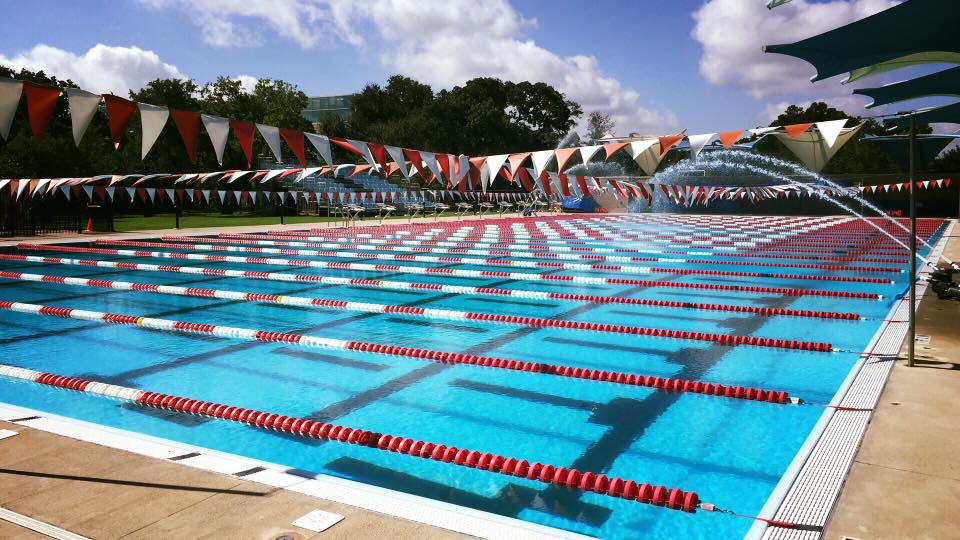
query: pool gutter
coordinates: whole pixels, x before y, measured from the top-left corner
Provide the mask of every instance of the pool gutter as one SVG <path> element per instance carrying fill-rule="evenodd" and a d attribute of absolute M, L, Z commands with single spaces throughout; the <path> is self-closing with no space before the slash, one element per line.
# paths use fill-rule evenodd
<path fill-rule="evenodd" d="M 883 322 L 864 351 L 885 356 L 879 358 L 875 355 L 862 358 L 856 363 L 829 404 L 840 405 L 860 410 L 842 411 L 827 407 L 817 422 L 759 513 L 763 518 L 796 523 L 800 528 L 774 527 L 757 520 L 744 537 L 750 540 L 814 540 L 821 537 L 865 433 L 875 407 L 907 335 L 908 325 L 904 322 Z M 884 321 L 905 321 L 909 313 L 909 297 L 904 296 L 893 305 L 889 313 L 884 317 Z M 957 222 L 951 219 L 926 259 L 935 262 L 944 248 Z M 917 284 L 917 299 L 918 305 L 928 285 L 922 281 Z M 925 264 L 917 273 L 921 275 L 930 274 Z"/>

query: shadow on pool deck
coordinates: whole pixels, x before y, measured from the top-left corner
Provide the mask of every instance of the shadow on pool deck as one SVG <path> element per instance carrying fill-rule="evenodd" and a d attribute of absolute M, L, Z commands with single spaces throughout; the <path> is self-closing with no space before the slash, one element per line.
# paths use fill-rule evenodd
<path fill-rule="evenodd" d="M 931 336 L 929 345 L 917 345 L 915 367 L 907 367 L 904 360 L 898 360 L 884 389 L 823 538 L 956 538 L 958 534 L 960 499 L 960 430 L 957 423 L 957 402 L 960 392 L 960 302 L 938 299 L 930 289 L 919 304 L 917 319 L 917 334 Z M 955 235 L 950 239 L 944 254 L 952 260 L 960 260 L 960 237 Z M 904 347 L 901 358 L 907 355 Z"/>

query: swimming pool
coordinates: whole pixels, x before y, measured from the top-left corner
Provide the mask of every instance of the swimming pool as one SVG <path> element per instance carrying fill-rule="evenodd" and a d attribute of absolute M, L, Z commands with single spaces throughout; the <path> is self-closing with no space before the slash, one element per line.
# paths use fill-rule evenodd
<path fill-rule="evenodd" d="M 21 304 L 0 310 L 0 350 L 4 364 L 343 425 L 696 492 L 702 500 L 749 515 L 759 511 L 824 410 L 821 406 L 780 404 L 782 394 L 763 394 L 763 400 L 718 396 L 692 386 L 664 391 L 666 378 L 782 392 L 812 404 L 829 403 L 906 284 L 904 250 L 866 224 L 847 218 L 628 215 L 555 217 L 399 225 L 377 228 L 195 238 L 171 237 L 130 244 L 119 240 L 58 246 L 23 246 L 0 256 L 0 301 L 304 335 L 315 339 L 262 342 L 242 339 L 246 334 L 181 326 L 187 333 L 34 314 Z M 0 377 L 0 401 L 406 492 L 576 532 L 605 537 L 743 536 L 752 521 L 724 514 L 687 512 L 359 445 L 311 439 L 125 403 Z M 466 354 L 462 363 L 432 362 L 411 348 Z M 643 374 L 654 387 L 618 382 L 618 374 Z M 920 220 L 923 236 L 936 237 L 941 220 Z M 523 364 L 485 361 L 492 358 L 563 367 L 526 371 Z M 757 336 L 771 340 L 730 346 L 728 336 Z M 394 346 L 375 353 L 356 342 Z M 38 276 L 81 277 L 73 282 Z"/>

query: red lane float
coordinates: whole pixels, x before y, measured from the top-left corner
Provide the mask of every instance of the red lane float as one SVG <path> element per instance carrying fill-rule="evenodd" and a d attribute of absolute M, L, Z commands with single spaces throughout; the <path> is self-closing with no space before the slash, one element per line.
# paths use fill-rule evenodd
<path fill-rule="evenodd" d="M 217 276 L 287 282 L 291 281 L 388 289 L 409 290 L 425 290 L 462 295 L 473 295 L 544 300 L 559 300 L 601 304 L 617 304 L 684 309 L 747 313 L 765 316 L 785 316 L 845 320 L 858 320 L 862 317 L 857 313 L 776 308 L 722 304 L 670 301 L 622 297 L 464 286 L 308 275 L 233 270 L 191 266 L 185 267 L 79 259 L 0 254 L 0 260 L 13 260 L 49 264 L 74 265 L 156 272 Z"/>
<path fill-rule="evenodd" d="M 414 274 L 437 275 L 484 279 L 491 278 L 538 281 L 554 281 L 574 284 L 611 285 L 733 291 L 790 296 L 813 296 L 858 299 L 881 299 L 882 295 L 871 293 L 779 287 L 729 285 L 706 283 L 689 283 L 619 278 L 610 278 L 496 271 L 481 271 L 446 268 L 430 268 L 396 265 L 317 261 L 255 257 L 240 257 L 185 253 L 159 252 L 136 250 L 122 250 L 107 248 L 85 248 L 66 246 L 20 243 L 18 249 L 30 251 L 45 251 L 91 253 L 137 257 L 144 257 L 270 265 L 279 265 L 356 271 L 397 272 Z"/>
<path fill-rule="evenodd" d="M 421 240 L 371 240 L 367 242 L 346 242 L 341 237 L 332 242 L 267 240 L 263 235 L 231 234 L 221 233 L 218 238 L 187 236 L 164 236 L 160 239 L 166 242 L 187 242 L 222 243 L 236 245 L 251 244 L 261 246 L 275 246 L 296 247 L 400 250 L 416 252 L 434 252 L 439 249 L 443 249 L 442 253 L 503 255 L 527 258 L 539 258 L 617 262 L 691 263 L 711 265 L 789 268 L 875 273 L 901 273 L 900 268 L 790 263 L 773 263 L 742 261 L 720 261 L 712 259 L 683 259 L 659 257 L 620 256 L 568 253 L 576 250 L 572 248 L 537 247 L 528 249 L 521 244 L 469 242 L 452 242 Z"/>
<path fill-rule="evenodd" d="M 198 243 L 173 243 L 115 240 L 101 240 L 95 242 L 99 245 L 111 245 L 127 247 L 150 247 L 172 249 L 196 249 L 202 251 L 272 254 L 314 257 L 346 258 L 350 259 L 361 258 L 377 260 L 392 260 L 413 262 L 450 263 L 490 266 L 509 266 L 523 268 L 547 268 L 580 271 L 602 271 L 616 273 L 645 274 L 657 273 L 692 276 L 716 276 L 749 277 L 772 279 L 848 282 L 890 284 L 892 280 L 879 278 L 813 275 L 692 269 L 666 268 L 597 264 L 589 264 L 493 259 L 484 259 L 463 257 L 410 255 L 400 255 L 365 252 L 334 251 L 232 246 L 222 246 Z M 507 251 L 498 255 L 510 255 Z"/>
<path fill-rule="evenodd" d="M 827 352 L 831 350 L 831 345 L 826 343 L 696 332 L 688 332 L 646 327 L 510 315 L 371 303 L 274 294 L 189 287 L 62 276 L 0 271 L 0 278 L 24 281 L 57 283 L 75 286 L 139 291 L 148 293 L 231 300 L 305 307 L 311 307 L 386 314 L 396 314 L 411 317 L 459 321 L 469 320 L 538 328 L 553 328 L 608 333 L 649 336 L 717 342 L 725 344 L 758 346 Z"/>
<path fill-rule="evenodd" d="M 215 418 L 307 438 L 362 446 L 465 467 L 479 469 L 507 476 L 524 478 L 558 486 L 586 491 L 692 513 L 696 512 L 700 503 L 697 493 L 574 469 L 468 449 L 356 428 L 178 396 L 119 386 L 96 381 L 31 370 L 14 366 L 0 364 L 0 376 L 133 403 L 143 406 L 197 416 Z"/>
<path fill-rule="evenodd" d="M 293 346 L 334 350 L 347 350 L 426 360 L 439 363 L 471 365 L 580 379 L 585 379 L 634 386 L 641 386 L 666 391 L 695 393 L 778 404 L 789 404 L 788 392 L 717 384 L 697 381 L 647 376 L 636 374 L 526 361 L 409 347 L 325 338 L 298 334 L 239 328 L 144 317 L 132 315 L 107 313 L 0 300 L 0 309 L 22 313 L 35 314 L 179 333 L 210 335 L 224 338 L 285 344 Z"/>

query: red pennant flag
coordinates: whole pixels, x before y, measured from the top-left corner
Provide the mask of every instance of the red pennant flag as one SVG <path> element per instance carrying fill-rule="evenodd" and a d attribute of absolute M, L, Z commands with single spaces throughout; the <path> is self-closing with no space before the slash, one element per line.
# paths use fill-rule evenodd
<path fill-rule="evenodd" d="M 291 149 L 301 165 L 305 167 L 307 163 L 305 156 L 304 143 L 304 135 L 302 131 L 283 128 L 279 128 L 279 133 L 283 139 Z"/>
<path fill-rule="evenodd" d="M 419 174 L 423 183 L 428 182 L 429 177 L 421 162 L 423 161 L 418 150 L 404 148 L 403 152 L 406 159 L 412 162 Z"/>
<path fill-rule="evenodd" d="M 346 150 L 357 155 L 364 156 L 363 152 L 352 145 L 344 139 L 330 136 L 328 137 L 329 141 Z"/>
<path fill-rule="evenodd" d="M 255 128 L 255 123 L 251 121 L 230 120 L 229 123 L 235 136 L 238 140 L 243 151 L 248 161 L 248 168 L 252 166 L 252 159 Z"/>
<path fill-rule="evenodd" d="M 744 132 L 744 130 L 732 130 L 718 133 L 718 136 L 722 144 L 725 148 L 729 148 L 735 144 L 736 142 Z"/>
<path fill-rule="evenodd" d="M 61 93 L 59 88 L 50 87 L 37 84 L 27 81 L 23 81 L 23 91 L 26 95 L 27 108 L 29 121 L 34 138 L 39 142 L 43 140 L 51 117 L 56 107 L 57 100 Z"/>
<path fill-rule="evenodd" d="M 385 174 L 388 169 L 388 162 L 386 150 L 384 145 L 375 143 L 368 143 L 368 148 L 377 163 L 380 165 L 381 169 Z"/>
<path fill-rule="evenodd" d="M 673 146 L 684 138 L 684 135 L 680 134 L 675 135 L 663 136 L 658 137 L 659 142 L 660 146 L 660 156 L 663 157 Z"/>
<path fill-rule="evenodd" d="M 452 171 L 450 166 L 450 162 L 447 154 L 435 153 L 435 158 L 441 170 L 441 172 L 446 179 L 448 187 L 452 187 Z"/>
<path fill-rule="evenodd" d="M 577 152 L 578 152 L 579 148 L 575 147 L 573 148 L 563 148 L 555 150 L 555 155 L 557 160 L 558 166 L 558 171 L 562 172 L 564 166 L 569 159 Z"/>
<path fill-rule="evenodd" d="M 584 196 L 590 196 L 591 194 L 589 190 L 584 176 L 576 176 L 576 179 L 581 191 Z"/>
<path fill-rule="evenodd" d="M 520 181 L 523 187 L 529 192 L 534 191 L 534 186 L 532 180 L 529 176 L 529 174 L 525 168 L 520 167 L 517 171 L 519 175 Z"/>
<path fill-rule="evenodd" d="M 609 160 L 615 153 L 619 151 L 625 147 L 630 143 L 625 142 L 623 143 L 611 143 L 603 145 L 604 150 L 606 154 L 606 160 Z"/>
<path fill-rule="evenodd" d="M 949 188 L 951 180 L 952 179 L 946 178 L 944 179 L 943 180 L 943 187 L 948 188 Z"/>
<path fill-rule="evenodd" d="M 805 132 L 811 127 L 813 126 L 813 123 L 805 123 L 801 124 L 797 124 L 784 126 L 787 136 L 791 138 L 796 138 Z"/>
<path fill-rule="evenodd" d="M 187 153 L 190 158 L 191 162 L 196 163 L 197 159 L 197 151 L 199 123 L 200 117 L 199 113 L 169 109 L 170 114 L 184 143 Z"/>
<path fill-rule="evenodd" d="M 531 152 L 526 152 L 524 153 L 513 154 L 508 157 L 508 163 L 509 163 L 511 172 L 507 178 L 511 182 L 518 172 L 522 169 L 521 164 L 530 156 Z"/>
<path fill-rule="evenodd" d="M 106 106 L 111 137 L 114 144 L 115 149 L 118 149 L 121 140 L 128 124 L 137 108 L 136 103 L 116 96 L 108 94 L 103 96 Z"/>
<path fill-rule="evenodd" d="M 475 190 L 481 181 L 481 169 L 487 158 L 486 155 L 482 157 L 468 158 L 469 168 L 469 176 L 473 187 Z"/>
<path fill-rule="evenodd" d="M 560 185 L 562 194 L 566 197 L 570 197 L 570 189 L 568 183 L 568 179 L 567 175 L 563 174 L 558 175 L 560 181 Z"/>

